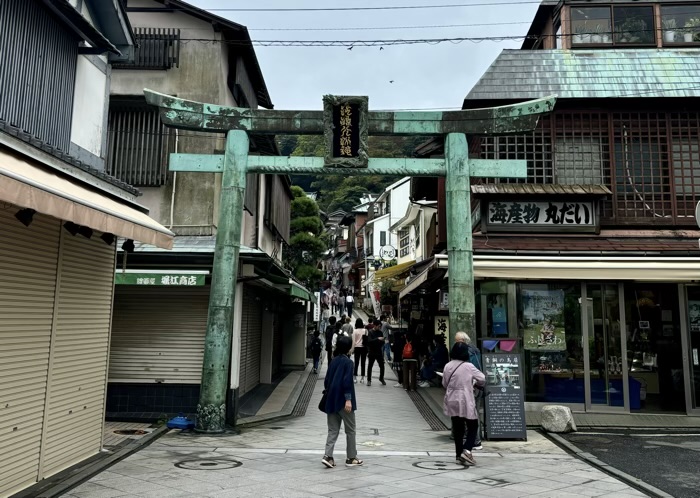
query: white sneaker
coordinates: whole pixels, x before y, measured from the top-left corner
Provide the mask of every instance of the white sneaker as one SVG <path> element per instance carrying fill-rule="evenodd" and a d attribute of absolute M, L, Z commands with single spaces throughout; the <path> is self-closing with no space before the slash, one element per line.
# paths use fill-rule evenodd
<path fill-rule="evenodd" d="M 397 383 L 392 387 L 396 388 L 400 388 L 403 387 L 401 383 Z"/>
<path fill-rule="evenodd" d="M 430 387 L 430 385 L 429 383 L 424 381 L 419 383 L 418 386 L 423 388 Z"/>
<path fill-rule="evenodd" d="M 357 378 L 358 377 L 354 376 L 354 381 L 355 385 L 357 382 Z"/>

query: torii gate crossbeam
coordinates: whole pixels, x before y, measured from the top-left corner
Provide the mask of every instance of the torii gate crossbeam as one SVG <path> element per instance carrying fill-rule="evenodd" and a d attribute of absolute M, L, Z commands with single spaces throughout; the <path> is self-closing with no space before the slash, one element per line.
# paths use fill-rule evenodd
<path fill-rule="evenodd" d="M 198 131 L 227 133 L 225 153 L 221 155 L 171 154 L 170 167 L 173 171 L 222 172 L 222 187 L 210 297 L 199 403 L 197 409 L 196 431 L 219 434 L 225 430 L 229 364 L 233 327 L 233 307 L 238 269 L 242 217 L 247 173 L 436 176 L 445 176 L 448 237 L 450 344 L 456 331 L 465 331 L 475 337 L 475 316 L 470 185 L 470 177 L 526 178 L 527 161 L 515 160 L 496 161 L 470 158 L 465 134 L 478 135 L 493 135 L 533 131 L 541 115 L 552 111 L 557 98 L 551 97 L 508 106 L 449 112 L 367 112 L 367 131 L 369 135 L 445 135 L 445 159 L 369 159 L 364 167 L 331 167 L 324 158 L 249 156 L 249 134 L 327 134 L 331 131 L 322 111 L 275 111 L 243 109 L 189 101 L 145 89 L 146 101 L 159 107 L 161 119 L 167 126 Z"/>

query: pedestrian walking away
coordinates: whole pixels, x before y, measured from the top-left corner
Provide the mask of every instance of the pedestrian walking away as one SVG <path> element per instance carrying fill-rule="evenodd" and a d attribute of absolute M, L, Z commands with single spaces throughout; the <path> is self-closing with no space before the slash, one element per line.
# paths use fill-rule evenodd
<path fill-rule="evenodd" d="M 405 390 L 417 390 L 417 363 L 416 354 L 413 348 L 414 336 L 407 334 L 405 343 L 402 351 L 403 367 L 403 386 Z"/>
<path fill-rule="evenodd" d="M 446 391 L 444 398 L 444 413 L 451 418 L 454 435 L 455 450 L 457 462 L 467 466 L 475 465 L 476 461 L 472 454 L 478 426 L 478 417 L 474 393 L 474 385 L 485 386 L 485 375 L 469 362 L 469 351 L 466 343 L 456 342 L 451 351 L 451 361 L 444 367 L 442 384 Z M 465 427 L 467 436 L 464 441 Z"/>
<path fill-rule="evenodd" d="M 321 309 L 322 309 L 321 316 L 321 328 L 318 330 L 324 331 L 328 325 L 331 314 L 330 310 L 328 305 L 324 304 L 322 304 Z"/>
<path fill-rule="evenodd" d="M 336 348 L 337 340 L 341 337 L 347 337 L 351 339 L 351 345 L 350 354 L 352 355 L 354 351 L 353 332 L 354 329 L 352 327 L 348 322 L 346 325 L 338 329 L 336 325 L 336 331 L 333 336 L 332 341 L 332 345 L 334 352 Z M 337 355 L 335 354 L 332 356 L 334 357 Z"/>
<path fill-rule="evenodd" d="M 341 327 L 341 329 L 347 336 L 352 337 L 354 329 L 351 322 L 350 316 L 346 317 L 344 322 Z"/>
<path fill-rule="evenodd" d="M 338 330 L 335 317 L 329 317 L 329 325 L 326 327 L 324 336 L 325 342 L 325 347 L 327 354 L 327 360 L 329 366 L 332 359 L 333 345 L 333 338 Z"/>
<path fill-rule="evenodd" d="M 319 331 L 315 331 L 313 340 L 311 344 L 311 350 L 313 361 L 313 372 L 314 374 L 318 373 L 318 369 L 319 365 L 320 357 L 323 350 L 323 345 L 321 340 Z"/>
<path fill-rule="evenodd" d="M 330 469 L 336 466 L 333 455 L 342 422 L 346 436 L 346 466 L 360 466 L 364 462 L 357 458 L 356 439 L 356 426 L 355 413 L 357 406 L 353 380 L 353 363 L 349 356 L 352 345 L 352 338 L 341 336 L 337 340 L 334 360 L 329 365 L 324 382 L 324 398 L 319 406 L 327 415 L 328 432 L 324 456 L 321 463 Z"/>
<path fill-rule="evenodd" d="M 392 366 L 397 378 L 397 382 L 393 387 L 399 388 L 403 387 L 403 349 L 405 345 L 405 334 L 401 332 L 395 332 L 393 339 L 392 350 L 394 355 Z"/>
<path fill-rule="evenodd" d="M 354 298 L 351 293 L 346 296 L 346 312 L 349 317 L 352 317 L 352 313 L 354 302 Z"/>
<path fill-rule="evenodd" d="M 482 450 L 483 448 L 482 444 L 483 426 L 483 417 L 485 397 L 485 390 L 482 388 L 475 388 L 474 392 L 476 404 L 478 425 L 477 434 L 473 449 L 478 450 Z M 455 342 L 462 342 L 467 344 L 469 352 L 469 361 L 479 370 L 483 372 L 481 360 L 481 353 L 470 341 L 470 337 L 464 332 L 457 332 L 455 336 Z"/>
<path fill-rule="evenodd" d="M 355 327 L 353 331 L 354 369 L 354 382 L 357 383 L 358 369 L 361 365 L 361 376 L 360 383 L 364 383 L 367 352 L 368 332 L 365 327 L 362 319 L 358 318 L 355 322 Z"/>
<path fill-rule="evenodd" d="M 391 336 L 391 325 L 389 324 L 387 316 L 381 314 L 380 318 L 381 324 L 381 329 L 384 341 L 383 352 L 386 356 L 386 360 L 389 364 L 391 361 L 391 346 L 390 342 Z"/>
<path fill-rule="evenodd" d="M 384 338 L 381 329 L 381 323 L 379 320 L 375 320 L 373 329 L 369 334 L 369 339 L 367 347 L 368 351 L 367 387 L 371 387 L 373 365 L 376 361 L 379 366 L 379 380 L 382 385 L 385 386 L 384 376 L 385 370 L 383 354 Z"/>

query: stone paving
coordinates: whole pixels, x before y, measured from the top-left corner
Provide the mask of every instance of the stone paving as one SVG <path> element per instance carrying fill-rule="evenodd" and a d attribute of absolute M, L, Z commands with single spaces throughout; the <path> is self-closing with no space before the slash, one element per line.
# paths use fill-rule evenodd
<path fill-rule="evenodd" d="M 245 429 L 240 435 L 204 436 L 173 432 L 64 495 L 68 498 L 93 498 L 266 497 L 372 497 L 376 496 L 427 497 L 469 496 L 474 497 L 570 497 L 593 496 L 617 497 L 646 496 L 638 491 L 569 455 L 536 432 L 529 431 L 527 442 L 485 442 L 483 451 L 476 453 L 477 467 L 467 468 L 455 464 L 452 443 L 447 432 L 433 432 L 403 390 L 391 387 L 396 382 L 392 371 L 387 372 L 387 386 L 383 386 L 375 379 L 371 387 L 358 383 L 357 439 L 359 455 L 366 462 L 363 467 L 347 468 L 343 465 L 345 442 L 342 433 L 336 446 L 335 457 L 340 466 L 327 470 L 321 463 L 326 433 L 325 415 L 316 409 L 321 395 L 324 368 L 319 377 L 306 417 L 271 422 L 263 426 Z"/>

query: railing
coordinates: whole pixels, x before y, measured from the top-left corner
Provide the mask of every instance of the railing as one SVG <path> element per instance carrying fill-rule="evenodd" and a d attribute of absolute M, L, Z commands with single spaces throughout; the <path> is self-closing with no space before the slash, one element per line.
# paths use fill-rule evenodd
<path fill-rule="evenodd" d="M 180 41 L 180 30 L 167 28 L 134 28 L 135 39 L 134 60 L 132 63 L 124 63 L 114 64 L 113 67 L 119 69 L 170 69 L 173 67 L 179 67 Z"/>

